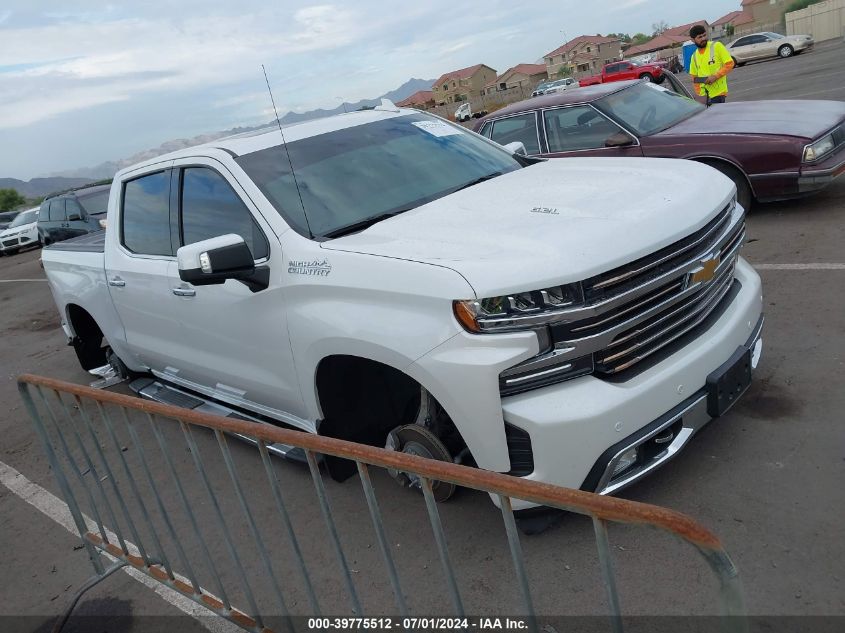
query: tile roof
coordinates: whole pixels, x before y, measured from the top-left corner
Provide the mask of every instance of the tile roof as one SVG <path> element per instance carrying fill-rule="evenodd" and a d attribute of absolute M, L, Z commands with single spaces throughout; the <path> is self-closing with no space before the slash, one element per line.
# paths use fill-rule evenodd
<path fill-rule="evenodd" d="M 709 26 L 708 22 L 705 20 L 700 20 L 695 22 L 671 28 L 664 31 L 663 35 L 668 35 L 672 36 L 683 35 L 688 37 L 690 28 L 695 25 L 703 25 L 705 28 Z"/>
<path fill-rule="evenodd" d="M 554 50 L 544 55 L 544 58 L 553 57 L 557 55 L 568 53 L 573 48 L 579 44 L 586 42 L 598 44 L 610 43 L 620 41 L 618 38 L 598 35 L 593 36 L 589 35 L 582 35 L 573 39 Z"/>
<path fill-rule="evenodd" d="M 457 79 L 465 79 L 472 76 L 485 65 L 483 64 L 476 64 L 476 65 L 446 73 L 442 75 L 435 81 L 433 85 L 438 85 L 448 80 Z"/>
<path fill-rule="evenodd" d="M 425 103 L 434 100 L 433 93 L 434 92 L 422 90 L 416 92 L 408 97 L 396 103 L 396 105 L 402 107 Z"/>
<path fill-rule="evenodd" d="M 719 26 L 723 24 L 728 24 L 732 23 L 735 19 L 743 14 L 743 10 L 736 10 L 738 11 L 733 11 L 721 17 L 715 21 L 711 23 L 711 26 Z"/>
<path fill-rule="evenodd" d="M 689 35 L 668 35 L 665 33 L 642 44 L 630 48 L 625 51 L 625 56 L 629 58 L 640 54 L 652 52 L 663 49 L 677 46 L 689 41 Z"/>
<path fill-rule="evenodd" d="M 546 74 L 547 70 L 545 64 L 528 64 L 522 63 L 510 68 L 497 77 L 495 81 L 490 83 L 496 83 L 508 76 L 519 73 L 529 76 L 540 74 Z"/>

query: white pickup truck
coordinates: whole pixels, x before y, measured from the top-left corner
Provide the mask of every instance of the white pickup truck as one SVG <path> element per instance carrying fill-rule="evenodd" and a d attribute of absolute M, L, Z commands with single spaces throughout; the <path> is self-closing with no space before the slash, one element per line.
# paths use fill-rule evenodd
<path fill-rule="evenodd" d="M 745 238 L 744 210 L 736 204 L 734 184 L 718 172 L 696 162 L 653 159 L 580 158 L 540 161 L 519 156 L 461 127 L 417 111 L 385 106 L 300 124 L 274 129 L 232 137 L 146 161 L 117 173 L 111 190 L 106 231 L 44 248 L 43 262 L 65 331 L 85 370 L 111 363 L 122 371 L 146 375 L 132 383 L 143 396 L 462 463 L 532 479 L 606 494 L 616 492 L 674 456 L 706 422 L 724 413 L 747 388 L 761 351 L 761 284 L 758 275 L 738 254 Z M 330 474 L 341 479 L 353 473 L 345 462 L 328 459 Z"/>

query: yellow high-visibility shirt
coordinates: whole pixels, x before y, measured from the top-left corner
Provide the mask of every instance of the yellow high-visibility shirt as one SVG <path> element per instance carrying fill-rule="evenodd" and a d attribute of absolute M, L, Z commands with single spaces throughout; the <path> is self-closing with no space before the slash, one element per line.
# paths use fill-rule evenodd
<path fill-rule="evenodd" d="M 728 94 L 728 87 L 726 75 L 733 69 L 734 65 L 733 59 L 722 42 L 708 42 L 704 49 L 696 49 L 692 56 L 690 63 L 689 73 L 694 77 L 707 77 L 711 75 L 716 75 L 720 78 L 710 85 L 699 83 L 693 83 L 694 91 L 700 96 L 714 97 Z"/>

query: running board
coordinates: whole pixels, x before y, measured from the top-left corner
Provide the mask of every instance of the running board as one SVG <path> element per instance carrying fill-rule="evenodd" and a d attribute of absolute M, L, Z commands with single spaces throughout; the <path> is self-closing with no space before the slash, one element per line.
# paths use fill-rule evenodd
<path fill-rule="evenodd" d="M 163 383 L 153 378 L 145 377 L 133 380 L 128 387 L 142 398 L 177 407 L 229 418 L 254 422 L 271 426 L 268 422 L 233 409 L 224 405 Z M 292 461 L 307 463 L 305 452 L 300 448 L 278 443 L 266 445 L 268 452 Z M 233 432 L 232 435 L 253 445 L 258 445 L 253 439 Z"/>

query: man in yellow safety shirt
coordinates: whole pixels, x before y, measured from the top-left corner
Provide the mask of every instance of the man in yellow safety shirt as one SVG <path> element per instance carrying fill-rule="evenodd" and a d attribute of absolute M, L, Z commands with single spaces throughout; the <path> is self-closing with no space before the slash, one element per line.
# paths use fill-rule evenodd
<path fill-rule="evenodd" d="M 706 28 L 700 24 L 692 27 L 689 32 L 690 37 L 697 47 L 690 62 L 689 72 L 692 76 L 695 93 L 699 96 L 705 98 L 708 108 L 712 103 L 725 103 L 728 91 L 727 76 L 734 68 L 734 62 L 726 47 L 720 42 L 709 42 Z"/>

